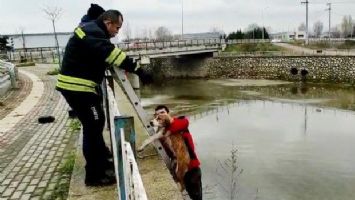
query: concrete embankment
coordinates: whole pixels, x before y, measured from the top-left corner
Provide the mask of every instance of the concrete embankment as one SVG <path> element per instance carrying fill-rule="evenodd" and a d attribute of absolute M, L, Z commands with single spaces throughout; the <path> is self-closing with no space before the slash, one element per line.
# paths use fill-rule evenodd
<path fill-rule="evenodd" d="M 355 56 L 272 56 L 253 56 L 247 57 L 235 56 L 223 57 L 219 56 L 215 57 L 191 57 L 181 58 L 169 58 L 153 59 L 152 64 L 148 67 L 158 76 L 168 78 L 180 78 L 184 77 L 193 78 L 209 78 L 213 79 L 218 78 L 255 79 L 267 79 L 278 80 L 295 81 L 305 79 L 316 82 L 340 82 L 353 84 L 355 79 Z"/>

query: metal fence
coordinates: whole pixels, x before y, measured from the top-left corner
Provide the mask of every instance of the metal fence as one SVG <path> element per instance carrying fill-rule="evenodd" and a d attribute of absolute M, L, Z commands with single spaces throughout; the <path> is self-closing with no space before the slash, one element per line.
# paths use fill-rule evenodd
<path fill-rule="evenodd" d="M 10 61 L 24 62 L 28 62 L 28 61 L 32 62 L 43 63 L 58 63 L 59 61 L 58 53 L 57 52 L 56 47 L 40 47 L 36 48 L 27 48 L 23 49 L 23 48 L 12 51 L 7 52 L 7 56 Z M 64 49 L 60 49 L 61 58 L 62 57 L 64 53 Z"/>

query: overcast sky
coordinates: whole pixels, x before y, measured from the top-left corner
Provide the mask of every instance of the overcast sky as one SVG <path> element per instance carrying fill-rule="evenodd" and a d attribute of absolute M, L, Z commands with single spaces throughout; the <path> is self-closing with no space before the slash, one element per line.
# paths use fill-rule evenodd
<path fill-rule="evenodd" d="M 212 30 L 213 27 L 224 30 L 227 33 L 246 28 L 249 24 L 254 23 L 271 27 L 272 32 L 287 31 L 291 31 L 296 30 L 300 23 L 305 22 L 305 5 L 301 5 L 301 0 L 103 0 L 99 1 L 85 0 L 0 0 L 0 34 L 4 34 L 19 33 L 22 28 L 25 33 L 40 33 L 52 31 L 52 26 L 42 10 L 45 7 L 58 7 L 63 10 L 62 15 L 56 25 L 57 31 L 64 32 L 69 32 L 73 30 L 78 23 L 80 19 L 86 12 L 90 4 L 94 2 L 99 4 L 105 9 L 115 9 L 119 10 L 123 13 L 125 23 L 128 22 L 133 36 L 141 34 L 145 31 L 154 30 L 160 26 L 164 26 L 170 29 L 173 33 L 177 34 L 181 33 L 182 3 L 183 1 L 184 19 L 184 33 L 206 32 Z M 355 0 L 310 0 L 309 11 L 310 29 L 312 29 L 314 22 L 319 20 L 324 23 L 324 31 L 328 30 L 328 12 L 325 11 L 327 2 L 332 2 L 332 24 L 340 24 L 343 15 L 352 15 L 355 19 Z"/>

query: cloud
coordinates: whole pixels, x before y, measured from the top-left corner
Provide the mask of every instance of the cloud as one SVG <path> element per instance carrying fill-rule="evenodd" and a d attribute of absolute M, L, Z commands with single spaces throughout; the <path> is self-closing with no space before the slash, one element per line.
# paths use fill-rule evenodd
<path fill-rule="evenodd" d="M 123 13 L 125 21 L 129 22 L 131 28 L 133 33 L 146 29 L 154 29 L 160 26 L 165 26 L 170 29 L 173 33 L 180 33 L 182 20 L 182 4 L 183 2 L 184 32 L 200 32 L 209 31 L 213 26 L 228 32 L 246 28 L 249 24 L 254 23 L 271 27 L 275 31 L 284 31 L 297 29 L 298 25 L 305 21 L 305 5 L 301 5 L 300 0 L 193 0 L 96 0 L 98 1 L 84 0 L 77 1 L 69 0 L 0 0 L 0 6 L 2 10 L 0 13 L 0 34 L 16 33 L 22 26 L 26 33 L 47 32 L 52 32 L 52 27 L 50 22 L 45 16 L 41 9 L 45 6 L 59 7 L 63 9 L 63 14 L 56 24 L 57 31 L 72 31 L 77 25 L 80 19 L 86 12 L 91 3 L 97 3 L 106 9 L 118 9 Z M 326 11 L 326 1 L 317 0 L 312 0 L 312 4 L 309 5 L 309 15 L 310 29 L 314 22 L 320 20 L 326 25 L 328 21 L 328 15 Z M 349 14 L 355 15 L 355 3 L 347 4 L 333 4 L 332 24 L 341 23 L 342 15 Z"/>

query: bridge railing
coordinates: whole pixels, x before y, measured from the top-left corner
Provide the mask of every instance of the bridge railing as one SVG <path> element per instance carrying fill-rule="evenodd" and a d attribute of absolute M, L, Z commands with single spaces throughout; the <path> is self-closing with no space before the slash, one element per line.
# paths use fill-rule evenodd
<path fill-rule="evenodd" d="M 110 132 L 113 156 L 114 158 L 115 172 L 116 176 L 117 184 L 118 197 L 115 199 L 122 200 L 147 200 L 147 196 L 137 165 L 135 158 L 135 135 L 133 117 L 122 116 L 119 111 L 117 105 L 114 95 L 113 91 L 108 83 L 103 85 L 106 89 L 104 90 L 105 102 L 106 106 L 105 106 Z M 110 83 L 111 87 L 113 83 L 111 79 Z"/>
<path fill-rule="evenodd" d="M 268 39 L 248 39 L 234 40 L 220 39 L 214 38 L 212 39 L 196 39 L 186 40 L 164 41 L 157 41 L 129 42 L 117 43 L 116 45 L 122 49 L 126 51 L 131 51 L 131 52 L 143 50 L 159 50 L 172 48 L 195 47 L 206 47 L 204 48 L 216 47 L 220 48 L 223 44 L 232 44 L 255 43 L 265 43 L 271 41 Z M 7 52 L 7 57 L 12 61 L 31 61 L 45 63 L 54 63 L 58 62 L 58 57 L 56 47 L 38 47 L 36 48 L 22 48 L 16 49 L 12 51 Z M 60 47 L 60 52 L 62 56 L 64 53 L 64 48 Z"/>
<path fill-rule="evenodd" d="M 14 64 L 10 63 L 11 62 L 6 62 L 2 60 L 0 60 L 0 84 L 1 84 L 6 81 L 9 80 L 11 81 L 11 84 L 12 88 L 16 88 L 18 87 L 17 83 L 18 75 L 17 69 Z"/>
<path fill-rule="evenodd" d="M 134 42 L 118 43 L 117 45 L 122 49 L 127 51 L 142 50 L 148 50 L 159 49 L 177 47 L 201 46 L 203 45 L 208 46 L 215 45 L 219 45 L 224 42 L 224 40 L 218 39 L 201 39 L 197 40 L 189 40 L 169 41 L 156 41 L 138 42 Z"/>

